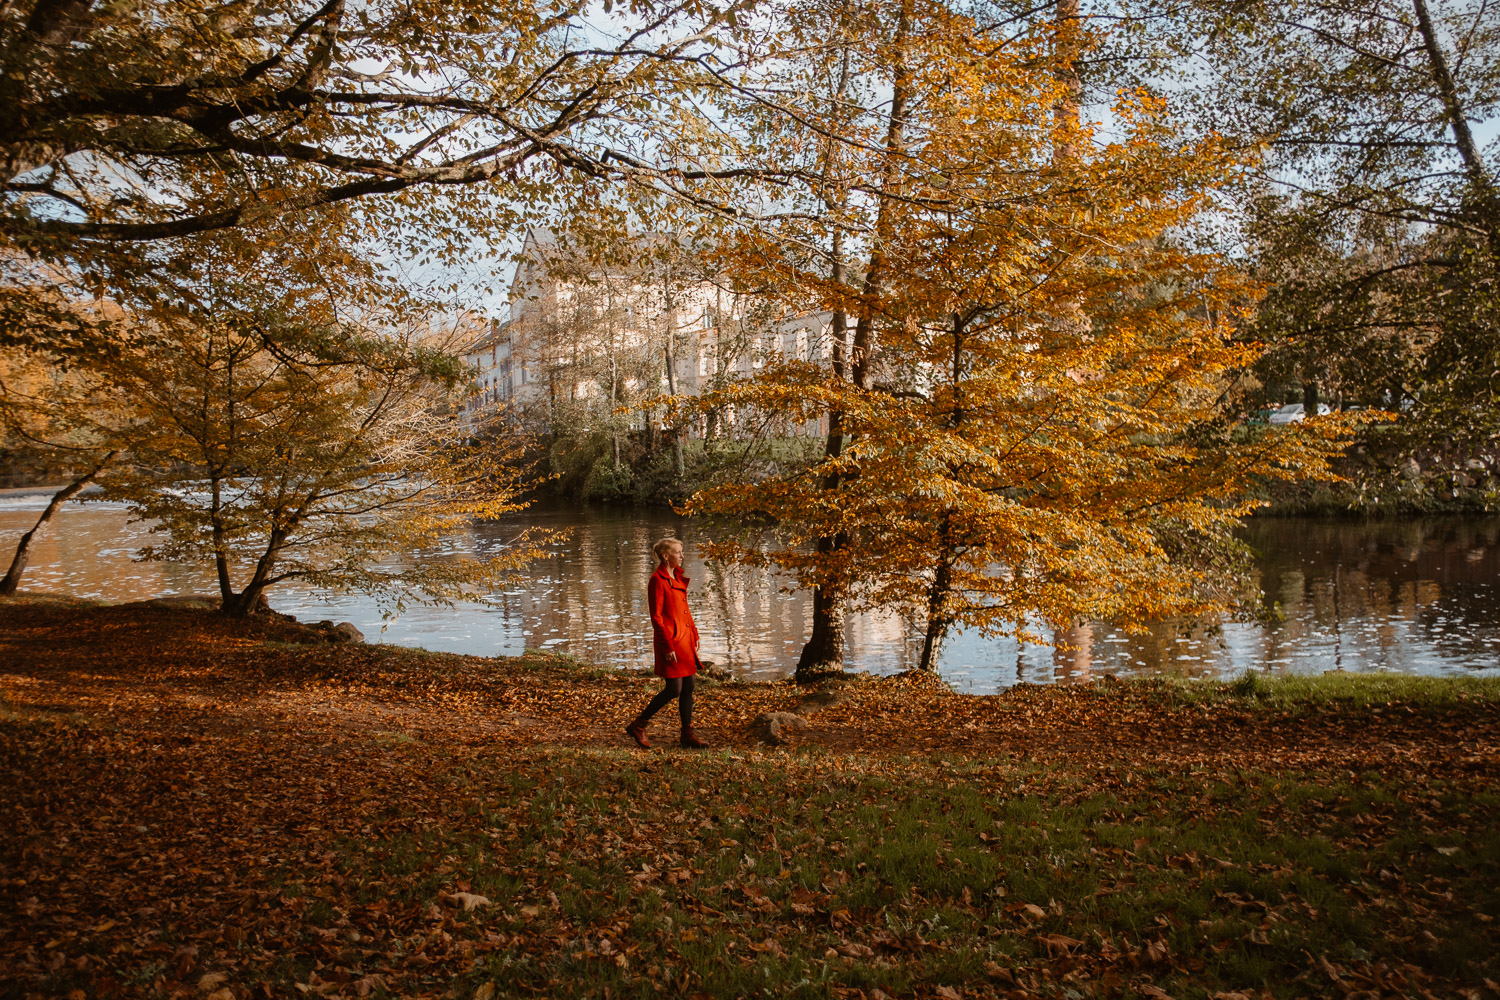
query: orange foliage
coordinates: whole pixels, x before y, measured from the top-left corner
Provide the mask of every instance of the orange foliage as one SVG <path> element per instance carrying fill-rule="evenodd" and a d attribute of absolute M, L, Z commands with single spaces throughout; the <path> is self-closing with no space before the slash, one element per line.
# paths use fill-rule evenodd
<path fill-rule="evenodd" d="M 1335 418 L 1259 434 L 1234 425 L 1217 404 L 1260 348 L 1234 340 L 1235 324 L 1258 295 L 1253 283 L 1224 258 L 1192 249 L 1190 234 L 1213 210 L 1213 191 L 1244 165 L 1213 136 L 1189 141 L 1174 127 L 1163 101 L 1145 92 L 1120 94 L 1109 137 L 1054 112 L 1067 93 L 1046 33 L 999 44 L 947 10 L 909 7 L 909 33 L 893 40 L 887 68 L 905 108 L 896 143 L 845 152 L 848 176 L 883 176 L 858 234 L 867 263 L 854 282 L 831 282 L 781 230 L 745 233 L 729 258 L 742 274 L 851 313 L 850 367 L 781 363 L 703 403 L 765 409 L 801 420 L 829 413 L 841 434 L 822 459 L 761 481 L 722 484 L 695 495 L 687 507 L 775 525 L 776 546 L 743 540 L 719 546 L 721 557 L 769 560 L 791 571 L 802 585 L 833 589 L 852 602 L 910 608 L 926 616 L 930 656 L 951 624 L 1012 633 L 1038 620 L 1059 628 L 1085 616 L 1130 624 L 1167 615 L 1211 613 L 1235 595 L 1208 567 L 1224 564 L 1228 530 L 1250 508 L 1256 478 L 1330 476 L 1326 460 L 1347 433 Z M 827 231 L 849 226 L 861 202 L 857 194 L 820 218 Z"/>

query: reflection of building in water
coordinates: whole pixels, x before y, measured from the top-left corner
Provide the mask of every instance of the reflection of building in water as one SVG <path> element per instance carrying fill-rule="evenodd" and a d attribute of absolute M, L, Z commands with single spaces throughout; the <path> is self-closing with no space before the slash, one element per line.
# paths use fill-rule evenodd
<path fill-rule="evenodd" d="M 915 668 L 916 662 L 908 653 L 908 625 L 901 615 L 894 611 L 873 610 L 848 615 L 845 622 L 846 654 L 851 661 L 857 661 L 879 651 L 901 650 L 904 655 L 900 657 L 901 669 Z"/>
<path fill-rule="evenodd" d="M 941 671 L 960 688 L 983 692 L 1023 681 L 1079 680 L 1105 673 L 1232 677 L 1248 669 L 1303 673 L 1324 671 L 1341 662 L 1351 671 L 1388 669 L 1419 673 L 1494 672 L 1500 661 L 1500 517 L 1441 522 L 1416 540 L 1411 524 L 1252 524 L 1262 580 L 1286 619 L 1196 626 L 1166 622 L 1134 635 L 1101 624 L 1068 637 L 1076 652 L 956 632 L 945 645 Z M 673 533 L 688 543 L 692 607 L 703 634 L 705 652 L 762 679 L 789 674 L 807 634 L 808 594 L 783 594 L 775 574 L 746 567 L 719 570 L 702 565 L 700 544 L 704 527 L 663 512 L 540 508 L 501 522 L 479 524 L 464 536 L 482 551 L 494 551 L 527 527 L 575 529 L 491 606 L 410 607 L 398 620 L 383 623 L 375 601 L 356 595 L 338 598 L 294 586 L 277 587 L 271 606 L 307 619 L 350 619 L 373 639 L 465 653 L 515 655 L 527 646 L 561 649 L 590 662 L 643 669 L 651 663 L 645 592 L 655 539 Z M 61 511 L 56 529 L 40 545 L 24 582 L 27 589 L 126 601 L 174 593 L 209 593 L 215 588 L 209 566 L 133 562 L 132 554 L 151 537 L 117 507 L 89 503 Z M 849 667 L 889 674 L 914 664 L 898 616 L 855 615 L 849 621 Z M 0 506 L 0 545 L 31 527 L 46 498 L 37 498 L 33 508 Z M 1418 552 L 1416 561 L 1396 557 L 1395 540 Z"/>
<path fill-rule="evenodd" d="M 1053 662 L 1055 680 L 1059 682 L 1087 682 L 1092 679 L 1092 652 L 1094 640 L 1093 626 L 1086 623 L 1059 632 L 1054 638 L 1058 645 L 1054 647 Z"/>
<path fill-rule="evenodd" d="M 708 628 L 700 621 L 705 647 L 722 653 L 721 661 L 747 678 L 784 676 L 794 664 L 806 626 L 804 602 L 794 594 L 783 593 L 774 574 L 768 568 L 737 565 L 711 564 L 703 567 L 704 591 L 702 601 Z"/>
<path fill-rule="evenodd" d="M 527 590 L 528 607 L 527 645 L 538 648 L 561 647 L 576 655 L 624 666 L 650 666 L 650 626 L 645 607 L 645 589 L 655 561 L 650 549 L 656 540 L 645 525 L 623 520 L 599 520 L 577 516 L 569 526 L 571 532 L 530 568 L 531 583 Z M 610 649 L 610 656 L 592 656 L 602 649 Z"/>

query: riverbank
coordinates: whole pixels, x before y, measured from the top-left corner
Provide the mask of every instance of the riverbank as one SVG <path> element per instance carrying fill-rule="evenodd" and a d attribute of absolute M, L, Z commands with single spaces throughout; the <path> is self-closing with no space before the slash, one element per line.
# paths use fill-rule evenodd
<path fill-rule="evenodd" d="M 1135 633 L 1104 623 L 1092 625 L 1086 640 L 1065 651 L 956 629 L 945 644 L 939 668 L 954 688 L 990 694 L 1016 683 L 1072 682 L 1091 675 L 1233 677 L 1253 672 L 1319 673 L 1340 667 L 1439 675 L 1500 670 L 1500 515 L 1487 517 L 1386 520 L 1252 518 L 1243 530 L 1270 616 L 1187 630 L 1169 621 Z M 687 544 L 690 599 L 709 657 L 748 679 L 770 680 L 792 671 L 811 627 L 811 593 L 784 591 L 785 577 L 763 568 L 708 563 L 701 558 L 706 545 L 722 537 L 717 525 L 697 519 L 578 505 L 535 507 L 505 521 L 477 525 L 453 538 L 457 551 L 498 552 L 528 529 L 554 533 L 555 543 L 511 585 L 487 601 L 448 608 L 411 604 L 395 619 L 383 618 L 384 605 L 365 594 L 335 594 L 289 581 L 271 591 L 271 605 L 304 621 L 348 621 L 379 643 L 466 654 L 518 655 L 526 649 L 562 649 L 596 664 L 630 668 L 651 663 L 644 590 L 654 563 L 650 547 L 663 536 L 677 536 Z M 118 601 L 217 591 L 210 563 L 136 562 L 137 550 L 159 540 L 116 505 L 88 503 L 65 508 L 32 557 L 22 588 Z M 872 673 L 892 674 L 915 665 L 921 646 L 899 614 L 875 610 L 851 614 L 847 628 L 849 664 Z M 0 505 L 0 538 L 16 539 L 32 526 L 46 498 Z"/>
<path fill-rule="evenodd" d="M 1472 452 L 1416 446 L 1388 424 L 1367 428 L 1333 463 L 1336 480 L 1264 480 L 1258 487 L 1259 498 L 1267 502 L 1266 514 L 1281 517 L 1405 517 L 1490 514 L 1500 510 L 1500 453 L 1492 448 Z M 685 442 L 685 471 L 679 476 L 671 450 L 659 444 L 654 450 L 637 437 L 616 465 L 603 437 L 585 441 L 555 440 L 538 449 L 533 466 L 544 473 L 533 482 L 538 497 L 552 503 L 595 502 L 630 509 L 670 509 L 744 461 L 744 444 L 718 441 L 711 447 L 696 439 Z M 821 438 L 779 438 L 760 460 L 769 463 L 805 461 L 821 450 Z"/>
<path fill-rule="evenodd" d="M 697 702 L 710 752 L 632 750 L 619 728 L 655 686 L 650 678 L 541 655 L 496 659 L 324 642 L 318 633 L 282 620 L 232 622 L 200 611 L 26 598 L 0 605 L 0 769 L 7 777 L 0 996 L 167 996 L 743 996 L 874 997 L 1166 996 L 1458 995 L 1500 978 L 1500 833 L 1493 828 L 1500 768 L 1500 682 L 1380 676 L 1230 684 L 1137 682 L 1018 688 L 1001 696 L 957 695 L 924 678 L 858 679 L 813 701 L 789 684 L 705 684 Z M 781 747 L 764 746 L 751 725 L 761 713 L 800 710 L 808 723 Z"/>

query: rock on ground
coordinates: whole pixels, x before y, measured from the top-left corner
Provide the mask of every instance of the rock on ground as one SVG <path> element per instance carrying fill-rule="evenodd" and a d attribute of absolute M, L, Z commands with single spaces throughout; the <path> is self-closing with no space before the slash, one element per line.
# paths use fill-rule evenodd
<path fill-rule="evenodd" d="M 759 741 L 771 745 L 784 745 L 790 741 L 791 734 L 807 729 L 809 724 L 803 716 L 788 712 L 771 712 L 759 714 L 751 724 L 751 732 Z"/>
<path fill-rule="evenodd" d="M 729 681 L 733 679 L 733 673 L 726 667 L 722 666 L 711 660 L 700 660 L 699 674 L 715 681 Z"/>
<path fill-rule="evenodd" d="M 336 641 L 342 642 L 361 643 L 365 642 L 365 636 L 356 626 L 349 622 L 342 622 L 333 628 L 333 636 Z"/>

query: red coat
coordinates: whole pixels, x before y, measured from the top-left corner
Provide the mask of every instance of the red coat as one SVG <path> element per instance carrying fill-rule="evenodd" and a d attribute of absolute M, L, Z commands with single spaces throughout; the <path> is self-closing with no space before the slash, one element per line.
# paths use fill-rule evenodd
<path fill-rule="evenodd" d="M 648 606 L 653 627 L 654 671 L 657 675 L 666 678 L 691 676 L 696 673 L 699 665 L 697 653 L 698 631 L 688 608 L 686 597 L 688 579 L 678 569 L 675 576 L 663 565 L 650 578 L 648 585 Z M 669 662 L 667 656 L 668 650 L 676 652 L 676 662 Z"/>

